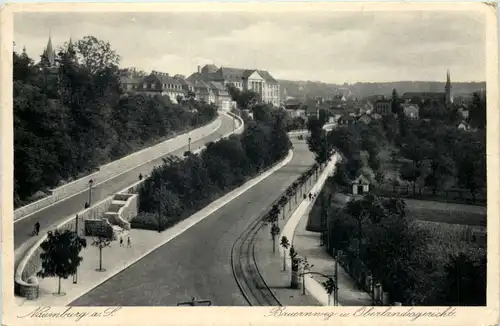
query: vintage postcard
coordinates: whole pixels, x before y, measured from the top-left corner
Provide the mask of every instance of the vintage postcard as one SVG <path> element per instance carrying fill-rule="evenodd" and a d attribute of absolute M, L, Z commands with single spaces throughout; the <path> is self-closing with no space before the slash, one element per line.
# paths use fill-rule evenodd
<path fill-rule="evenodd" d="M 2 197 L 3 325 L 310 325 L 340 324 L 347 325 L 493 325 L 499 323 L 499 184 L 498 41 L 496 3 L 211 3 L 21 4 L 4 6 L 1 13 Z"/>

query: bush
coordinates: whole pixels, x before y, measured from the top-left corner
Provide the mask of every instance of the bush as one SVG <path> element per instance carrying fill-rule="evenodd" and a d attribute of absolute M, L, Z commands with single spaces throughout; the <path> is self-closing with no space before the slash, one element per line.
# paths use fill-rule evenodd
<path fill-rule="evenodd" d="M 150 176 L 139 188 L 139 211 L 143 213 L 156 214 L 161 213 L 165 221 L 161 228 L 166 228 L 186 218 L 221 196 L 241 185 L 247 180 L 285 157 L 290 148 L 290 142 L 285 131 L 285 126 L 281 124 L 280 115 L 270 108 L 261 106 L 260 119 L 268 119 L 248 123 L 243 133 L 238 136 L 234 135 L 216 142 L 208 143 L 205 149 L 198 154 L 191 153 L 183 160 L 175 157 L 171 157 L 165 160 L 163 165 L 153 170 Z M 152 217 L 145 214 L 139 214 L 131 223 L 133 227 L 158 229 L 158 222 Z"/>

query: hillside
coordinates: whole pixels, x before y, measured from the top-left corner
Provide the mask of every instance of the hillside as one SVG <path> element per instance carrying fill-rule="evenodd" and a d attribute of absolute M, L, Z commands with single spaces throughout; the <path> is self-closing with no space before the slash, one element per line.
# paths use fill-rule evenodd
<path fill-rule="evenodd" d="M 281 96 L 283 96 L 286 88 L 287 95 L 299 98 L 306 96 L 313 97 L 317 96 L 330 97 L 334 95 L 337 89 L 342 89 L 343 92 L 350 91 L 356 96 L 361 98 L 369 95 L 380 94 L 389 96 L 394 88 L 401 94 L 408 92 L 435 92 L 444 91 L 444 82 L 410 81 L 389 82 L 381 83 L 366 83 L 344 84 L 342 85 L 308 81 L 299 81 L 279 80 Z M 453 94 L 471 93 L 486 88 L 486 82 L 452 82 L 452 88 Z M 300 90 L 301 85 L 303 89 Z"/>

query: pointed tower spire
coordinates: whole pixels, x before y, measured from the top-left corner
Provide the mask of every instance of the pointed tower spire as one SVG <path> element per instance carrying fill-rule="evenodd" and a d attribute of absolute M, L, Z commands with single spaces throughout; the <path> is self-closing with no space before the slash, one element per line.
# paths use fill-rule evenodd
<path fill-rule="evenodd" d="M 53 49 L 51 37 L 51 30 L 49 30 L 49 37 L 46 49 L 45 49 L 44 53 L 51 66 L 54 66 L 55 62 L 55 53 Z"/>
<path fill-rule="evenodd" d="M 450 71 L 451 70 L 447 69 L 447 79 L 445 87 L 445 102 L 447 106 L 450 106 L 453 102 L 453 98 L 451 92 L 451 88 L 452 88 L 451 84 Z"/>

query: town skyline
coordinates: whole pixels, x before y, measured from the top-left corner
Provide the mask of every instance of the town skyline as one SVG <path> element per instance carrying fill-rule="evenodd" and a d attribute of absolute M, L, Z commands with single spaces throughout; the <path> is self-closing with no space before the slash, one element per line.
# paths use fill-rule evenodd
<path fill-rule="evenodd" d="M 70 39 L 77 40 L 89 34 L 109 42 L 121 57 L 121 68 L 133 67 L 149 72 L 153 70 L 188 76 L 197 70 L 198 65 L 211 64 L 227 67 L 268 70 L 277 80 L 318 81 L 337 84 L 363 82 L 426 81 L 442 81 L 447 69 L 451 71 L 453 82 L 480 82 L 486 80 L 485 63 L 485 25 L 479 18 L 481 14 L 472 12 L 426 12 L 393 12 L 337 13 L 330 12 L 299 15 L 295 13 L 279 16 L 273 13 L 259 13 L 258 20 L 254 13 L 193 13 L 58 13 L 16 14 L 14 18 L 14 32 L 15 50 L 19 52 L 25 47 L 28 55 L 37 61 L 45 47 L 50 36 L 56 49 Z M 465 20 L 468 27 L 466 34 L 461 30 Z M 235 26 L 229 32 L 227 26 Z M 310 60 L 312 52 L 316 60 Z M 399 25 L 397 29 L 391 28 L 395 24 Z"/>

